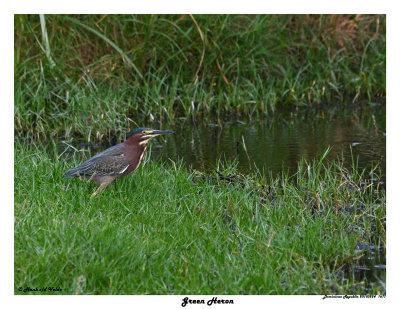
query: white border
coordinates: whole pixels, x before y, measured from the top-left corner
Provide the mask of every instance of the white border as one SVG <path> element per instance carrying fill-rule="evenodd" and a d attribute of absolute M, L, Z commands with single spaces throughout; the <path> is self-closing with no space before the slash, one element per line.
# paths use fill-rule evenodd
<path fill-rule="evenodd" d="M 399 61 L 400 54 L 399 43 L 400 16 L 394 2 L 386 1 L 350 1 L 346 0 L 326 1 L 274 1 L 262 3 L 258 1 L 185 1 L 94 1 L 71 0 L 66 2 L 25 0 L 2 3 L 1 23 L 2 39 L 2 56 L 1 105 L 4 110 L 1 114 L 1 159 L 3 176 L 1 181 L 2 205 L 1 227 L 2 251 L 1 258 L 2 276 L 0 288 L 2 303 L 9 303 L 6 307 L 51 308 L 55 306 L 63 308 L 78 307 L 134 307 L 139 308 L 153 306 L 164 308 L 180 308 L 183 296 L 14 296 L 13 275 L 14 266 L 13 261 L 13 181 L 14 177 L 11 163 L 14 154 L 13 141 L 13 79 L 13 13 L 125 13 L 129 12 L 140 13 L 245 13 L 249 14 L 330 13 L 358 13 L 387 14 L 387 136 L 388 140 L 387 147 L 388 238 L 387 297 L 383 300 L 322 300 L 322 296 L 221 296 L 221 298 L 234 299 L 236 306 L 223 306 L 230 308 L 242 308 L 249 307 L 262 308 L 289 305 L 311 308 L 322 305 L 330 307 L 352 307 L 360 305 L 364 308 L 380 306 L 393 307 L 396 301 L 399 274 L 398 241 L 399 230 L 398 217 L 400 204 L 398 195 L 400 170 L 399 169 L 399 118 L 400 114 L 399 79 L 400 72 Z M 193 305 L 185 308 L 204 308 Z M 196 299 L 201 296 L 191 296 Z"/>

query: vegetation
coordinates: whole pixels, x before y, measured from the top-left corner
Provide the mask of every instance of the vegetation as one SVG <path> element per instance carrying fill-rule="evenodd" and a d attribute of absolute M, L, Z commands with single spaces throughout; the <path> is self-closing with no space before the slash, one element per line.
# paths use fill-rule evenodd
<path fill-rule="evenodd" d="M 94 199 L 88 199 L 96 185 L 76 179 L 63 179 L 64 172 L 85 158 L 79 151 L 66 161 L 67 154 L 47 151 L 41 146 L 16 144 L 15 161 L 15 294 L 353 294 L 386 294 L 385 282 L 358 280 L 351 266 L 364 255 L 355 249 L 362 242 L 378 247 L 385 246 L 385 190 L 374 180 L 378 169 L 359 173 L 355 165 L 350 171 L 343 168 L 339 162 L 324 164 L 323 157 L 313 162 L 302 161 L 295 176 L 282 175 L 271 180 L 257 174 L 245 176 L 238 174 L 234 165 L 220 164 L 215 173 L 207 174 L 187 170 L 181 162 L 145 164 L 133 175 L 119 180 Z M 48 287 L 45 291 L 24 290 Z"/>
<path fill-rule="evenodd" d="M 50 136 L 70 138 L 73 134 L 99 140 L 105 136 L 118 135 L 130 128 L 149 120 L 159 121 L 198 118 L 236 116 L 266 116 L 282 108 L 315 107 L 323 103 L 348 105 L 357 102 L 374 102 L 385 95 L 386 38 L 386 20 L 384 15 L 152 15 L 44 15 L 15 15 L 15 135 L 44 140 Z"/>

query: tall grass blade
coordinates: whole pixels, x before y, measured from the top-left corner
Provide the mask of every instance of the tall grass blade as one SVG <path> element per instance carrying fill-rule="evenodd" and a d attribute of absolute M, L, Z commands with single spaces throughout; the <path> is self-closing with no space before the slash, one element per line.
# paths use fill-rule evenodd
<path fill-rule="evenodd" d="M 42 34 L 42 38 L 43 44 L 45 48 L 45 53 L 47 58 L 50 63 L 50 67 L 53 68 L 55 65 L 55 63 L 51 56 L 51 52 L 49 43 L 48 34 L 46 28 L 45 18 L 44 14 L 39 14 L 41 27 Z"/>
<path fill-rule="evenodd" d="M 126 54 L 121 48 L 120 48 L 112 41 L 104 35 L 98 31 L 80 22 L 74 18 L 68 17 L 70 16 L 65 16 L 65 18 L 73 23 L 82 27 L 95 34 L 101 38 L 116 50 L 121 56 L 135 71 L 140 78 L 144 81 L 145 81 L 143 76 L 142 74 L 133 62 Z"/>

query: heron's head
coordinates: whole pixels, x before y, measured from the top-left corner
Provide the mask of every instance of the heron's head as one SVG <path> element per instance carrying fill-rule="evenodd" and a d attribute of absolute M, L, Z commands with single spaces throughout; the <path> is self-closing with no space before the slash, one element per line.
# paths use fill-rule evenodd
<path fill-rule="evenodd" d="M 127 137 L 126 142 L 130 141 L 132 142 L 136 142 L 140 145 L 148 144 L 146 143 L 152 138 L 159 135 L 170 134 L 175 133 L 171 130 L 156 130 L 149 128 L 137 128 L 129 135 Z"/>

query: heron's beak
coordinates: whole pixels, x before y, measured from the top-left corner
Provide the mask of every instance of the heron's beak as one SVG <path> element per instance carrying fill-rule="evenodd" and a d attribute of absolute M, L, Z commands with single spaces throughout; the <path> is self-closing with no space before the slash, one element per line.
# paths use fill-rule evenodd
<path fill-rule="evenodd" d="M 155 130 L 153 131 L 152 132 L 147 134 L 148 135 L 154 136 L 166 134 L 172 134 L 175 132 L 171 130 Z"/>

